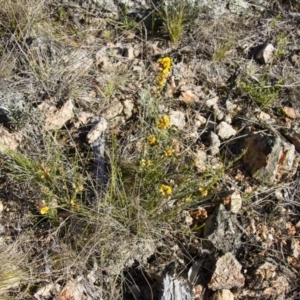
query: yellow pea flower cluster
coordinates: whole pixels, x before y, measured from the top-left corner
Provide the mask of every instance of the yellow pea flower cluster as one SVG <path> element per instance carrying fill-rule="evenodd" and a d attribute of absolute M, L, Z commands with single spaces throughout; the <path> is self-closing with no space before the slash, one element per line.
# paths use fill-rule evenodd
<path fill-rule="evenodd" d="M 159 65 L 158 69 L 158 73 L 155 78 L 156 82 L 156 84 L 158 87 L 160 89 L 164 87 L 171 67 L 171 58 L 169 57 L 161 57 L 163 58 L 159 58 L 157 61 Z"/>
<path fill-rule="evenodd" d="M 161 116 L 158 120 L 157 125 L 159 129 L 164 129 L 168 127 L 170 123 L 169 117 L 166 115 Z"/>
<path fill-rule="evenodd" d="M 45 200 L 42 200 L 38 203 L 37 208 L 38 210 L 41 215 L 44 215 L 48 213 L 50 208 L 49 207 L 48 205 L 47 205 Z"/>
<path fill-rule="evenodd" d="M 202 197 L 203 196 L 207 196 L 208 192 L 208 188 L 206 187 L 201 187 L 200 186 L 199 191 Z"/>
<path fill-rule="evenodd" d="M 42 207 L 41 207 L 39 211 L 41 215 L 43 215 L 47 213 L 48 213 L 49 209 L 49 206 L 44 206 Z"/>
<path fill-rule="evenodd" d="M 156 137 L 154 135 L 150 135 L 147 137 L 147 141 L 149 145 L 154 145 L 156 141 Z"/>
<path fill-rule="evenodd" d="M 162 184 L 159 189 L 159 192 L 163 195 L 170 195 L 172 192 L 172 188 L 168 185 L 166 185 Z"/>
<path fill-rule="evenodd" d="M 168 157 L 172 156 L 174 152 L 174 149 L 171 147 L 166 147 L 164 150 L 164 155 Z"/>
<path fill-rule="evenodd" d="M 152 161 L 148 159 L 141 159 L 140 162 L 140 166 L 143 167 L 148 167 L 152 165 Z"/>

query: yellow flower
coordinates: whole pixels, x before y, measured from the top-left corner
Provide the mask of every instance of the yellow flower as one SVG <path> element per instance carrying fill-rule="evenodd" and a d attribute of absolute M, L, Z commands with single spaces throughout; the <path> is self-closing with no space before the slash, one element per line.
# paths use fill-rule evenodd
<path fill-rule="evenodd" d="M 175 150 L 171 148 L 173 147 L 166 147 L 164 150 L 164 152 L 165 156 L 169 156 L 168 157 L 173 155 L 174 151 Z"/>
<path fill-rule="evenodd" d="M 149 135 L 147 138 L 147 140 L 148 144 L 152 145 L 155 144 L 156 140 L 156 137 L 153 135 Z"/>
<path fill-rule="evenodd" d="M 202 197 L 203 196 L 207 196 L 208 192 L 208 189 L 205 187 L 201 187 L 200 186 L 199 191 Z"/>
<path fill-rule="evenodd" d="M 162 57 L 164 58 L 159 58 L 157 61 L 162 69 L 167 69 L 169 70 L 171 66 L 171 58 L 169 57 Z"/>
<path fill-rule="evenodd" d="M 166 80 L 165 75 L 164 77 L 162 73 L 161 73 L 155 77 L 156 81 L 158 87 L 162 88 L 165 84 Z"/>
<path fill-rule="evenodd" d="M 163 129 L 169 126 L 170 120 L 169 122 L 169 117 L 167 115 L 163 115 L 158 121 L 158 128 Z"/>
<path fill-rule="evenodd" d="M 190 195 L 186 197 L 185 196 L 184 202 L 189 202 L 192 198 L 192 196 Z"/>
<path fill-rule="evenodd" d="M 160 88 L 163 88 L 166 82 L 171 66 L 171 58 L 169 57 L 162 57 L 164 58 L 159 58 L 157 61 L 159 65 L 158 69 L 158 73 L 156 77 L 155 76 L 157 86 Z"/>
<path fill-rule="evenodd" d="M 39 211 L 41 215 L 44 215 L 45 214 L 49 211 L 49 207 L 48 206 L 44 206 L 42 207 L 41 207 Z"/>
<path fill-rule="evenodd" d="M 152 161 L 148 159 L 145 161 L 145 164 L 147 167 L 152 165 Z"/>
<path fill-rule="evenodd" d="M 84 188 L 82 184 L 80 184 L 76 186 L 75 192 L 79 192 L 83 191 Z"/>
<path fill-rule="evenodd" d="M 140 162 L 140 166 L 142 167 L 146 166 L 147 167 L 152 165 L 152 161 L 150 159 L 144 160 L 146 159 L 141 159 Z"/>
<path fill-rule="evenodd" d="M 163 195 L 170 195 L 172 192 L 172 188 L 168 185 L 166 185 L 162 184 L 159 189 L 159 192 Z"/>

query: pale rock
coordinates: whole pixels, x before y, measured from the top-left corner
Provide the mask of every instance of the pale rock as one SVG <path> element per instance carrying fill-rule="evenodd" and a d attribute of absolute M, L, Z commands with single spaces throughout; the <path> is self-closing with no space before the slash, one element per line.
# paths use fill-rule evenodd
<path fill-rule="evenodd" d="M 210 149 L 209 149 L 211 154 L 214 155 L 218 154 L 220 150 L 219 149 L 219 148 L 221 144 L 220 140 L 218 136 L 218 135 L 213 132 L 210 132 Z"/>
<path fill-rule="evenodd" d="M 201 299 L 203 294 L 204 294 L 205 288 L 203 285 L 197 284 L 195 286 L 194 284 L 193 290 L 193 294 L 194 298 L 193 298 L 194 300 Z"/>
<path fill-rule="evenodd" d="M 80 128 L 80 126 L 87 123 L 89 119 L 93 117 L 92 113 L 82 111 L 78 113 L 75 118 L 74 127 L 76 128 Z"/>
<path fill-rule="evenodd" d="M 168 111 L 168 107 L 164 104 L 159 104 L 158 107 L 158 112 L 161 114 L 169 112 Z"/>
<path fill-rule="evenodd" d="M 225 116 L 224 121 L 229 124 L 233 123 L 232 122 L 232 118 L 229 114 Z"/>
<path fill-rule="evenodd" d="M 57 109 L 52 103 L 49 102 L 52 100 L 48 101 L 47 100 L 38 105 L 38 107 L 37 107 L 39 111 L 45 114 L 51 114 L 58 110 Z"/>
<path fill-rule="evenodd" d="M 132 116 L 132 115 L 134 107 L 134 105 L 133 100 L 128 100 L 130 99 L 123 101 L 123 112 L 127 120 L 128 119 Z"/>
<path fill-rule="evenodd" d="M 218 97 L 213 97 L 215 98 L 212 98 L 208 100 L 205 102 L 207 107 L 210 108 L 214 107 L 215 105 L 216 107 L 219 99 Z"/>
<path fill-rule="evenodd" d="M 236 130 L 229 124 L 224 121 L 223 121 L 219 124 L 218 124 L 217 128 L 216 128 L 218 136 L 222 139 L 225 140 L 235 135 L 236 134 Z"/>
<path fill-rule="evenodd" d="M 98 66 L 104 71 L 110 71 L 113 69 L 113 65 L 107 53 L 107 47 L 103 47 L 95 54 L 96 64 Z"/>
<path fill-rule="evenodd" d="M 4 209 L 4 206 L 1 200 L 0 202 L 0 213 L 1 215 Z"/>
<path fill-rule="evenodd" d="M 136 36 L 135 32 L 130 30 L 126 31 L 124 30 L 122 33 L 123 36 L 126 37 L 126 40 L 133 40 Z"/>
<path fill-rule="evenodd" d="M 91 144 L 99 138 L 105 131 L 108 127 L 108 124 L 106 120 L 102 116 L 99 121 L 93 126 L 87 136 L 87 140 L 89 144 Z"/>
<path fill-rule="evenodd" d="M 123 247 L 124 251 L 122 251 L 124 255 L 124 257 L 128 257 L 128 258 L 125 264 L 125 267 L 129 268 L 133 266 L 137 261 L 142 264 L 146 264 L 150 256 L 151 256 L 155 253 L 157 245 L 152 239 L 145 239 L 137 238 L 131 242 L 135 245 L 134 249 L 127 248 L 129 247 L 127 243 L 129 243 L 124 241 L 124 243 Z M 115 265 L 116 269 L 118 268 L 117 264 L 116 266 Z M 128 246 L 126 247 L 124 247 L 126 244 Z"/>
<path fill-rule="evenodd" d="M 134 52 L 133 50 L 134 57 L 139 57 L 139 56 L 141 53 L 141 49 L 137 44 L 134 48 Z"/>
<path fill-rule="evenodd" d="M 179 100 L 181 100 L 187 104 L 191 104 L 197 102 L 199 102 L 199 97 L 194 94 L 191 90 L 182 90 L 180 95 Z"/>
<path fill-rule="evenodd" d="M 173 111 L 175 110 L 171 111 L 169 116 L 170 120 L 170 126 L 174 126 L 178 128 L 179 129 L 183 129 L 185 125 L 185 114 L 183 112 L 179 111 Z"/>
<path fill-rule="evenodd" d="M 96 39 L 95 35 L 91 34 L 89 34 L 86 38 L 86 43 L 89 45 L 91 45 L 95 43 Z"/>
<path fill-rule="evenodd" d="M 138 65 L 134 66 L 133 67 L 133 71 L 139 73 L 137 74 L 142 74 L 144 70 L 144 68 L 142 66 Z"/>
<path fill-rule="evenodd" d="M 262 111 L 260 111 L 257 116 L 258 119 L 263 121 L 267 121 L 271 119 L 271 116 L 268 114 Z"/>
<path fill-rule="evenodd" d="M 270 62 L 273 56 L 273 53 L 275 49 L 273 45 L 271 44 L 267 44 L 257 53 L 256 58 L 258 61 L 265 64 Z"/>
<path fill-rule="evenodd" d="M 290 248 L 293 256 L 297 259 L 299 258 L 300 252 L 300 241 L 298 239 L 292 238 L 291 241 Z"/>
<path fill-rule="evenodd" d="M 245 278 L 241 272 L 242 267 L 240 263 L 239 263 L 231 252 L 227 252 L 227 253 L 218 259 L 214 272 L 208 285 L 208 287 L 214 291 L 224 289 L 230 289 L 235 287 L 242 288 L 245 282 Z"/>
<path fill-rule="evenodd" d="M 228 8 L 232 13 L 240 15 L 245 14 L 247 10 L 250 6 L 251 5 L 247 2 L 243 0 L 228 0 Z"/>
<path fill-rule="evenodd" d="M 279 299 L 285 299 L 281 297 L 283 296 L 281 295 L 286 295 L 287 292 L 290 288 L 288 280 L 286 275 L 282 276 L 275 276 L 277 277 L 269 281 L 268 282 L 268 287 L 267 287 L 263 290 L 262 294 L 268 297 L 268 298 Z"/>
<path fill-rule="evenodd" d="M 240 210 L 242 206 L 242 200 L 241 196 L 239 192 L 235 192 L 231 195 L 230 210 L 231 212 L 235 214 L 237 214 Z"/>
<path fill-rule="evenodd" d="M 234 300 L 234 296 L 230 290 L 226 289 L 221 289 L 223 290 L 219 290 L 214 293 L 211 299 L 212 300 Z"/>
<path fill-rule="evenodd" d="M 226 102 L 226 109 L 227 109 L 229 113 L 231 113 L 235 112 L 236 108 L 237 110 L 237 105 L 228 100 Z"/>
<path fill-rule="evenodd" d="M 193 219 L 190 215 L 188 211 L 184 210 L 183 212 L 182 210 L 182 216 L 184 219 L 185 224 L 189 226 L 191 226 L 193 222 Z"/>
<path fill-rule="evenodd" d="M 0 153 L 8 150 L 16 150 L 18 146 L 21 142 L 22 141 L 22 137 L 20 133 L 11 133 L 7 130 L 4 128 L 0 126 Z"/>
<path fill-rule="evenodd" d="M 104 117 L 109 120 L 112 119 L 116 118 L 116 117 L 121 115 L 123 111 L 123 106 L 121 102 L 117 99 L 114 99 L 110 104 L 110 106 L 108 110 L 103 113 Z"/>
<path fill-rule="evenodd" d="M 216 106 L 213 106 L 213 111 L 215 116 L 218 121 L 221 121 L 224 117 L 224 113 L 220 110 L 218 106 L 214 105 Z"/>
<path fill-rule="evenodd" d="M 74 112 L 73 114 L 74 107 L 73 103 L 71 99 L 69 99 L 60 109 L 53 112 L 47 114 L 45 122 L 45 130 L 57 130 L 63 127 L 66 122 L 67 122 L 74 117 Z"/>
<path fill-rule="evenodd" d="M 296 67 L 300 67 L 300 55 L 298 54 L 294 54 L 293 56 L 292 54 L 291 60 Z"/>
<path fill-rule="evenodd" d="M 84 294 L 86 293 L 85 289 L 82 283 L 78 282 L 79 281 L 77 277 L 77 279 L 76 282 L 72 280 L 68 280 L 65 286 L 59 295 L 57 299 L 58 300 L 81 300 L 84 298 Z"/>
<path fill-rule="evenodd" d="M 277 274 L 276 271 L 276 265 L 273 264 L 269 262 L 265 262 L 257 268 L 255 272 L 255 276 L 256 274 L 262 280 L 269 280 L 275 278 Z"/>
<path fill-rule="evenodd" d="M 209 162 L 212 167 L 212 169 L 216 170 L 217 169 L 221 167 L 222 165 L 222 163 L 220 162 L 218 157 L 215 157 L 211 158 Z"/>
<path fill-rule="evenodd" d="M 194 155 L 194 164 L 196 168 L 200 171 L 204 171 L 206 168 L 207 159 L 207 155 L 206 152 L 200 149 L 197 149 L 195 154 Z"/>
<path fill-rule="evenodd" d="M 283 193 L 281 189 L 276 189 L 274 193 L 275 196 L 277 200 L 284 201 L 284 197 Z"/>
<path fill-rule="evenodd" d="M 195 126 L 198 127 L 199 127 L 205 124 L 207 120 L 206 119 L 206 118 L 202 116 L 198 113 L 196 113 L 195 116 Z"/>
<path fill-rule="evenodd" d="M 273 235 L 270 233 L 267 235 L 267 239 L 271 244 L 274 239 Z"/>
<path fill-rule="evenodd" d="M 193 131 L 191 131 L 187 134 L 187 138 L 188 137 L 196 141 L 198 140 L 199 136 L 199 134 L 197 130 Z"/>
<path fill-rule="evenodd" d="M 49 283 L 38 289 L 36 293 L 34 295 L 34 299 L 41 300 L 52 298 L 52 295 L 56 293 L 60 289 L 60 285 L 56 283 L 57 284 Z"/>
<path fill-rule="evenodd" d="M 285 106 L 283 107 L 282 108 L 282 109 L 287 116 L 292 119 L 296 119 L 299 114 L 294 108 Z"/>

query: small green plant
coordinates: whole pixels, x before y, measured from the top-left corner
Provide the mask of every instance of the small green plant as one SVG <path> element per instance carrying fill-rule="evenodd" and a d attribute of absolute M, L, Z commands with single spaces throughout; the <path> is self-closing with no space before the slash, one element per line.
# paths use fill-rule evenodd
<path fill-rule="evenodd" d="M 223 59 L 226 54 L 230 49 L 232 45 L 232 41 L 230 41 L 223 43 L 219 43 L 217 46 L 215 52 L 214 50 L 213 59 L 215 61 L 219 61 Z"/>
<path fill-rule="evenodd" d="M 118 91 L 127 84 L 128 80 L 128 74 L 126 68 L 123 66 L 119 66 L 121 67 L 111 69 L 111 72 L 101 77 L 99 77 L 98 83 L 98 90 L 102 95 L 103 97 L 108 98 L 113 97 L 114 93 Z M 110 61 L 113 62 L 114 60 L 114 53 L 110 53 Z"/>
<path fill-rule="evenodd" d="M 119 20 L 115 21 L 114 20 L 110 20 L 111 24 L 122 30 L 136 30 L 134 29 L 140 30 L 140 24 L 138 23 L 137 22 L 134 17 L 129 14 L 128 3 L 126 3 L 122 5 L 122 6 L 119 10 L 120 14 L 119 15 Z"/>
<path fill-rule="evenodd" d="M 289 41 L 285 34 L 283 33 L 281 33 L 276 36 L 276 48 L 274 53 L 274 57 L 277 59 L 281 59 L 279 58 L 283 57 L 285 49 Z"/>
<path fill-rule="evenodd" d="M 274 28 L 278 22 L 278 20 L 279 22 L 281 18 L 280 14 L 277 14 L 271 21 L 271 28 Z"/>
<path fill-rule="evenodd" d="M 119 26 L 123 29 L 133 29 L 138 26 L 135 20 L 132 16 L 129 15 L 128 9 L 128 5 L 126 2 L 123 6 L 123 10 L 121 12 L 121 18 Z"/>
<path fill-rule="evenodd" d="M 266 68 L 262 74 L 258 78 L 253 76 L 245 78 L 240 78 L 238 81 L 238 86 L 241 91 L 244 95 L 248 97 L 256 103 L 261 107 L 265 107 L 274 103 L 278 99 L 278 95 L 281 89 L 281 85 L 283 81 L 282 78 L 272 82 L 269 78 L 268 73 L 268 68 Z"/>
<path fill-rule="evenodd" d="M 195 1 L 189 0 L 165 0 L 161 5 L 156 8 L 156 12 L 158 19 L 162 21 L 166 29 L 171 41 L 174 42 L 178 41 L 184 30 L 186 26 L 187 26 L 193 22 L 197 16 L 197 7 Z"/>

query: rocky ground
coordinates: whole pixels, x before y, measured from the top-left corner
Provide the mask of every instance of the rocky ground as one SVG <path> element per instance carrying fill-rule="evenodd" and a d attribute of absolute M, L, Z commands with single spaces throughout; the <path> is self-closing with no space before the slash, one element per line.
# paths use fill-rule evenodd
<path fill-rule="evenodd" d="M 1 0 L 0 125 L 0 299 L 158 299 L 162 300 L 189 299 L 300 299 L 299 261 L 300 257 L 300 223 L 299 172 L 300 132 L 299 124 L 300 8 L 298 1 L 229 1 L 132 1 L 21 1 Z M 169 27 L 175 24 L 175 34 Z"/>

